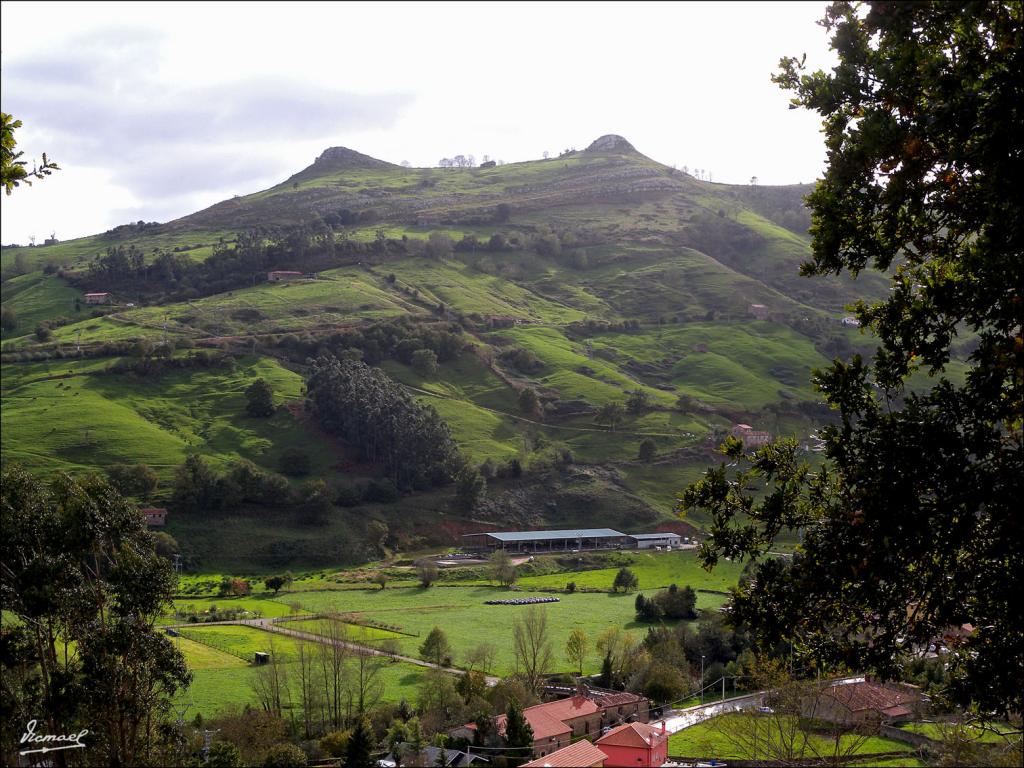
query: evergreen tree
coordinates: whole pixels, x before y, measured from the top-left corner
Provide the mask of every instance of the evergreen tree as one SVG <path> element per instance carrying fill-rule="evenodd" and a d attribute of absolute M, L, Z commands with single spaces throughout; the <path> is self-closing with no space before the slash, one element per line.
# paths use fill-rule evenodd
<path fill-rule="evenodd" d="M 506 712 L 505 742 L 508 748 L 507 757 L 510 765 L 517 766 L 531 759 L 531 749 L 533 745 L 534 736 L 532 728 L 523 713 L 523 709 L 516 699 L 511 699 Z"/>
<path fill-rule="evenodd" d="M 268 383 L 263 378 L 258 378 L 246 389 L 245 394 L 247 400 L 246 411 L 250 416 L 259 417 L 268 417 L 274 414 L 273 392 Z"/>
<path fill-rule="evenodd" d="M 346 748 L 344 764 L 347 768 L 376 768 L 376 762 L 372 757 L 372 751 L 374 747 L 373 732 L 369 722 L 361 716 L 353 729 Z"/>

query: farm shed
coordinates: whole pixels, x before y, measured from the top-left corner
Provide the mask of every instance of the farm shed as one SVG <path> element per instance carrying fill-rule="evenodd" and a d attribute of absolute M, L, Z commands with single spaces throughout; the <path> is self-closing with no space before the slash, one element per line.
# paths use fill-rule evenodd
<path fill-rule="evenodd" d="M 629 545 L 629 539 L 626 534 L 607 528 L 585 529 L 509 532 L 494 532 L 467 534 L 463 536 L 468 548 L 491 551 L 498 550 L 513 552 L 545 552 L 623 548 Z"/>

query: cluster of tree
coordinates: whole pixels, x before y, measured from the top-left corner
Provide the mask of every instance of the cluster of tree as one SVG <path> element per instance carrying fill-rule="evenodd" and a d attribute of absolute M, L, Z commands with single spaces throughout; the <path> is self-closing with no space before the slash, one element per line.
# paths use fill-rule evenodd
<path fill-rule="evenodd" d="M 235 363 L 234 358 L 225 352 L 217 350 L 194 350 L 185 355 L 173 356 L 173 351 L 178 344 L 173 340 L 163 343 L 156 344 L 145 338 L 132 343 L 126 351 L 127 355 L 109 364 L 104 370 L 105 374 L 122 375 L 128 374 L 141 377 L 157 377 L 173 371 L 186 370 L 202 370 L 223 367 L 233 370 Z"/>
<path fill-rule="evenodd" d="M 612 585 L 612 591 L 615 592 L 621 591 L 626 592 L 631 592 L 637 589 L 639 585 L 639 580 L 635 573 L 627 568 L 623 567 L 617 572 Z"/>
<path fill-rule="evenodd" d="M 476 166 L 476 161 L 473 154 L 466 155 L 458 154 L 451 158 L 444 157 L 438 162 L 438 166 L 442 168 L 472 168 Z"/>
<path fill-rule="evenodd" d="M 150 496 L 157 490 L 159 483 L 158 475 L 151 467 L 144 463 L 129 464 L 114 464 L 107 467 L 106 472 L 110 483 L 124 496 L 140 498 L 146 498 Z"/>
<path fill-rule="evenodd" d="M 416 354 L 422 350 L 432 352 L 435 363 L 443 363 L 453 360 L 466 348 L 467 342 L 461 326 L 455 323 L 419 323 L 408 316 L 381 322 L 365 328 L 346 330 L 305 345 L 303 351 L 309 354 L 328 351 L 338 357 L 350 357 L 374 366 L 386 359 L 395 359 L 408 365 L 416 365 Z"/>
<path fill-rule="evenodd" d="M 312 360 L 311 372 L 307 382 L 307 401 L 310 409 L 327 431 L 344 439 L 357 450 L 365 460 L 381 464 L 389 476 L 399 488 L 422 488 L 449 483 L 463 463 L 448 427 L 432 407 L 419 404 L 400 386 L 379 369 L 372 368 L 361 362 L 327 355 Z"/>
<path fill-rule="evenodd" d="M 513 346 L 503 348 L 499 355 L 501 362 L 511 367 L 524 374 L 531 375 L 541 372 L 544 368 L 544 364 L 537 355 L 530 350 Z"/>
<path fill-rule="evenodd" d="M 726 450 L 740 477 L 721 464 L 683 494 L 684 508 L 705 510 L 713 536 L 700 552 L 707 567 L 723 556 L 759 559 L 756 573 L 735 598 L 730 616 L 752 628 L 763 646 L 791 638 L 802 655 L 820 662 L 843 664 L 890 678 L 900 675 L 904 659 L 950 626 L 971 623 L 976 629 L 949 658 L 948 696 L 995 712 L 1024 709 L 1024 659 L 1020 652 L 1024 628 L 1018 605 L 1024 564 L 1019 508 L 1024 491 L 1024 455 L 1020 449 L 1024 397 L 1020 337 L 1024 242 L 1019 184 L 1024 147 L 1019 114 L 1023 21 L 1018 2 L 980 4 L 831 4 L 822 23 L 838 55 L 837 67 L 807 74 L 800 59 L 785 58 L 775 81 L 794 93 L 793 104 L 819 112 L 830 149 L 828 167 L 808 199 L 812 214 L 812 258 L 801 270 L 806 275 L 826 276 L 877 268 L 892 282 L 884 300 L 859 305 L 855 316 L 879 341 L 872 359 L 837 360 L 814 381 L 840 420 L 822 430 L 826 465 L 809 467 L 793 444 L 766 446 L 748 463 L 735 443 Z M 779 532 L 802 530 L 802 551 L 789 562 L 761 558 Z M 965 334 L 979 339 L 963 371 L 952 376 L 947 367 L 953 350 Z M 908 394 L 908 380 L 919 368 L 928 371 L 927 387 Z M 756 499 L 744 491 L 751 479 L 765 489 Z"/>
<path fill-rule="evenodd" d="M 103 765 L 173 764 L 174 739 L 166 726 L 173 696 L 190 683 L 191 675 L 175 645 L 153 625 L 175 592 L 176 577 L 169 563 L 154 552 L 153 541 L 138 510 L 105 481 L 95 476 L 77 482 L 63 473 L 46 484 L 17 466 L 4 468 L 0 482 L 0 592 L 7 620 L 0 629 L 0 695 L 5 723 L 38 723 L 39 734 L 88 734 L 89 759 Z M 3 728 L 0 749 L 5 764 L 17 764 L 21 728 Z"/>
<path fill-rule="evenodd" d="M 642 592 L 637 595 L 635 603 L 636 616 L 638 621 L 651 622 L 657 622 L 663 619 L 676 620 L 691 620 L 697 618 L 696 603 L 697 599 L 695 591 L 687 585 L 680 590 L 676 584 L 672 584 L 667 590 L 656 593 L 653 597 L 647 599 Z"/>

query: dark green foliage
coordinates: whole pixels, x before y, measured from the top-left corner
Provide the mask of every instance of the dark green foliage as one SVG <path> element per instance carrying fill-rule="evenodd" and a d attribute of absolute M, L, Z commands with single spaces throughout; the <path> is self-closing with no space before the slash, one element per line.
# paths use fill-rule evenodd
<path fill-rule="evenodd" d="M 438 369 L 438 361 L 436 353 L 428 349 L 419 349 L 412 353 L 411 360 L 411 364 L 414 370 L 423 377 L 429 377 L 435 374 Z"/>
<path fill-rule="evenodd" d="M 133 496 L 143 498 L 147 497 L 157 489 L 158 483 L 158 476 L 152 468 L 145 464 L 141 463 L 132 465 L 116 464 L 107 467 L 107 474 L 111 482 L 122 495 Z"/>
<path fill-rule="evenodd" d="M 268 383 L 263 378 L 258 378 L 246 389 L 245 394 L 247 402 L 246 411 L 250 416 L 259 417 L 268 417 L 274 414 L 273 392 Z"/>
<path fill-rule="evenodd" d="M 242 768 L 243 764 L 241 756 L 238 747 L 229 742 L 223 741 L 216 741 L 211 745 L 205 765 L 206 768 Z"/>
<path fill-rule="evenodd" d="M 635 389 L 627 392 L 626 409 L 630 414 L 641 414 L 646 412 L 650 407 L 650 396 L 645 390 L 639 389 Z"/>
<path fill-rule="evenodd" d="M 878 3 L 865 10 L 836 2 L 824 20 L 841 62 L 834 71 L 803 74 L 797 60 L 785 59 L 775 81 L 797 93 L 793 102 L 822 114 L 829 153 L 828 169 L 810 197 L 813 260 L 802 269 L 809 276 L 894 268 L 887 300 L 858 306 L 857 317 L 877 335 L 880 345 L 870 362 L 857 357 L 817 374 L 815 382 L 841 422 L 822 431 L 828 466 L 811 471 L 790 443 L 763 448 L 734 486 L 722 465 L 685 492 L 681 504 L 710 512 L 714 539 L 700 553 L 710 566 L 721 556 L 757 556 L 785 529 L 805 529 L 801 552 L 789 563 L 766 559 L 734 598 L 732 616 L 751 627 L 766 647 L 790 638 L 802 654 L 891 677 L 900 675 L 905 657 L 949 626 L 971 622 L 976 630 L 950 659 L 950 695 L 990 710 L 1020 710 L 1024 704 L 1024 627 L 1018 607 L 1024 556 L 1019 506 L 1024 493 L 1024 465 L 1020 432 L 1024 411 L 1024 347 L 1021 342 L 1024 229 L 1019 182 L 1024 170 L 1021 105 L 1024 29 L 1019 3 Z M 947 378 L 945 370 L 958 335 L 966 331 L 977 338 L 962 385 Z M 919 366 L 934 374 L 931 389 L 908 394 L 904 381 Z M 742 491 L 750 480 L 768 486 L 760 503 Z M 730 456 L 747 465 L 734 444 Z"/>
<path fill-rule="evenodd" d="M 506 713 L 505 741 L 508 748 L 508 759 L 510 765 L 520 765 L 530 759 L 534 736 L 532 728 L 523 713 L 523 709 L 517 701 L 513 699 L 509 703 Z"/>
<path fill-rule="evenodd" d="M 625 592 L 631 592 L 638 588 L 638 578 L 630 569 L 623 567 L 617 573 L 613 582 L 612 589 L 615 592 L 621 590 Z"/>
<path fill-rule="evenodd" d="M 486 481 L 478 469 L 467 464 L 459 472 L 456 477 L 456 502 L 458 507 L 465 511 L 472 510 L 485 495 L 487 485 Z"/>
<path fill-rule="evenodd" d="M 537 417 L 541 412 L 541 408 L 540 401 L 535 390 L 529 387 L 525 387 L 520 392 L 518 396 L 518 406 L 522 412 L 531 418 Z"/>
<path fill-rule="evenodd" d="M 5 331 L 12 331 L 16 330 L 18 323 L 16 310 L 12 307 L 3 307 L 0 311 L 0 327 Z"/>
<path fill-rule="evenodd" d="M 189 456 L 177 471 L 172 498 L 172 505 L 177 509 L 192 512 L 219 507 L 219 500 L 217 478 L 214 472 L 202 457 L 194 454 Z"/>
<path fill-rule="evenodd" d="M 443 664 L 446 658 L 450 657 L 452 652 L 451 646 L 444 631 L 438 627 L 434 627 L 429 633 L 421 645 L 419 649 L 420 656 L 424 659 L 438 665 Z"/>
<path fill-rule="evenodd" d="M 398 487 L 424 487 L 449 482 L 458 463 L 458 452 L 447 426 L 433 408 L 419 404 L 402 388 L 381 371 L 355 361 L 341 361 L 328 356 L 314 359 L 307 387 L 309 407 L 328 431 L 345 439 L 368 460 L 381 463 Z"/>
<path fill-rule="evenodd" d="M 36 341 L 43 342 L 48 342 L 52 337 L 52 332 L 48 325 L 40 323 L 36 328 L 35 333 Z"/>
<path fill-rule="evenodd" d="M 3 564 L 0 592 L 5 613 L 20 623 L 2 629 L 3 714 L 5 722 L 25 723 L 35 719 L 46 733 L 71 734 L 87 728 L 90 755 L 99 765 L 132 765 L 159 762 L 159 751 L 166 743 L 158 724 L 169 715 L 169 697 L 192 680 L 179 651 L 153 624 L 174 592 L 176 580 L 170 564 L 154 552 L 152 540 L 138 511 L 106 482 L 93 475 L 80 483 L 61 473 L 47 486 L 18 467 L 4 469 L 0 489 L 0 560 Z M 15 731 L 3 729 L 3 754 L 13 754 Z M 66 656 L 64 642 L 77 643 L 77 652 Z"/>
<path fill-rule="evenodd" d="M 598 686 L 605 688 L 611 688 L 614 681 L 614 673 L 611 653 L 609 650 L 602 661 L 602 665 L 600 674 L 598 678 Z"/>
<path fill-rule="evenodd" d="M 638 459 L 646 463 L 650 463 L 655 457 L 657 448 L 655 442 L 650 438 L 645 438 L 640 444 L 638 450 Z"/>
<path fill-rule="evenodd" d="M 373 732 L 369 722 L 364 718 L 359 718 L 350 735 L 346 749 L 344 763 L 347 768 L 376 768 L 376 762 L 371 754 L 375 746 Z"/>
<path fill-rule="evenodd" d="M 294 744 L 286 743 L 281 743 L 273 746 L 268 752 L 263 764 L 263 768 L 304 768 L 307 764 L 307 758 L 303 750 Z"/>
<path fill-rule="evenodd" d="M 525 374 L 536 374 L 540 372 L 544 369 L 544 364 L 532 351 L 516 347 L 508 347 L 501 352 L 500 356 L 500 360 L 506 364 Z"/>
<path fill-rule="evenodd" d="M 274 575 L 264 579 L 264 584 L 267 589 L 273 591 L 276 595 L 287 582 L 286 577 L 279 575 Z"/>
<path fill-rule="evenodd" d="M 311 461 L 309 454 L 305 451 L 296 447 L 287 447 L 281 454 L 279 458 L 278 465 L 281 472 L 289 476 L 295 477 L 304 476 L 310 473 Z"/>
<path fill-rule="evenodd" d="M 613 432 L 620 423 L 621 423 L 625 415 L 625 409 L 620 402 L 609 402 L 600 407 L 595 415 L 595 423 L 607 425 Z"/>
<path fill-rule="evenodd" d="M 391 503 L 396 501 L 401 498 L 401 493 L 393 481 L 387 478 L 374 478 L 368 482 L 363 493 L 363 500 L 372 503 Z"/>

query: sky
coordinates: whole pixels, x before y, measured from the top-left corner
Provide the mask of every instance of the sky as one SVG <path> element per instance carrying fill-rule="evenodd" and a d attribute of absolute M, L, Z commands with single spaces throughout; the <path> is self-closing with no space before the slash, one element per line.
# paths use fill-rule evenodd
<path fill-rule="evenodd" d="M 28 244 L 30 236 L 70 239 L 138 220 L 167 222 L 230 197 L 271 187 L 308 165 L 327 147 L 344 146 L 390 162 L 427 166 L 458 154 L 518 162 L 585 146 L 603 134 L 621 134 L 644 154 L 667 165 L 704 169 L 715 182 L 775 184 L 811 182 L 822 173 L 825 152 L 818 115 L 789 108 L 789 96 L 769 80 L 783 55 L 806 55 L 810 69 L 833 67 L 836 60 L 818 20 L 824 15 L 825 2 L 658 3 L 109 3 L 1 2 L 0 9 L 0 104 L 23 124 L 15 136 L 29 163 L 45 152 L 62 170 L 3 199 L 0 242 Z"/>

